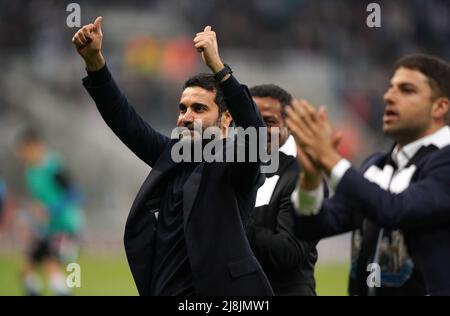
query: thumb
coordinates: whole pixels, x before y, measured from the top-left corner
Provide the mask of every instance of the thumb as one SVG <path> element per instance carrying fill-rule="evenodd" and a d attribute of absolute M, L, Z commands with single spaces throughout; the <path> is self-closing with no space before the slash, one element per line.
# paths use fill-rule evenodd
<path fill-rule="evenodd" d="M 100 17 L 97 17 L 94 23 L 96 30 L 101 33 L 101 26 L 103 18 L 104 17 L 98 16 Z"/>
<path fill-rule="evenodd" d="M 207 26 L 204 28 L 204 32 L 211 31 L 211 26 L 207 25 L 209 26 Z"/>

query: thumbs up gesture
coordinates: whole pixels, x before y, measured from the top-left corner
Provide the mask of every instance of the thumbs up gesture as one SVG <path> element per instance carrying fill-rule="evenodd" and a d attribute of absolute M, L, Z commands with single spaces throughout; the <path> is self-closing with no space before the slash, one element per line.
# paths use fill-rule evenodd
<path fill-rule="evenodd" d="M 203 60 L 207 66 L 211 69 L 213 73 L 217 73 L 225 67 L 221 60 L 219 54 L 217 41 L 216 36 L 216 32 L 212 31 L 211 26 L 206 26 L 202 32 L 197 33 L 193 41 L 196 48 L 201 54 Z"/>
<path fill-rule="evenodd" d="M 97 17 L 94 23 L 89 24 L 84 26 L 76 32 L 72 39 L 73 44 L 75 45 L 76 49 L 81 56 L 86 62 L 87 70 L 91 71 L 95 71 L 100 69 L 105 65 L 105 61 L 101 53 L 102 40 L 103 36 L 101 26 L 103 17 Z"/>

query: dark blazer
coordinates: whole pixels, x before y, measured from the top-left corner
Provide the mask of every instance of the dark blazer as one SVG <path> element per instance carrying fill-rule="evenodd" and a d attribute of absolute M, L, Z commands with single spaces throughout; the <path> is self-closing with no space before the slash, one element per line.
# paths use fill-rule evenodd
<path fill-rule="evenodd" d="M 251 249 L 246 237 L 243 223 L 254 204 L 257 189 L 263 180 L 259 163 L 238 163 L 202 162 L 195 169 L 184 186 L 183 198 L 184 228 L 187 251 L 191 268 L 194 288 L 196 295 L 273 295 L 270 285 Z M 137 114 L 120 91 L 106 67 L 99 71 L 91 73 L 83 79 L 84 85 L 94 100 L 104 120 L 113 131 L 138 157 L 151 166 L 152 170 L 139 191 L 131 208 L 126 224 L 124 240 L 127 258 L 140 295 L 149 295 L 157 220 L 154 214 L 160 210 L 161 183 L 165 176 L 175 165 L 171 158 L 171 149 L 175 141 L 157 132 Z M 246 87 L 239 84 L 233 76 L 221 84 L 228 107 L 236 125 L 246 128 L 250 126 L 260 127 L 265 126 Z"/>
<path fill-rule="evenodd" d="M 438 150 L 426 150 L 430 147 L 423 147 L 416 155 L 415 163 L 416 169 L 412 177 L 409 187 L 399 194 L 393 194 L 382 189 L 377 185 L 365 179 L 361 173 L 352 168 L 346 172 L 338 186 L 335 195 L 330 200 L 325 200 L 318 215 L 310 217 L 296 216 L 296 223 L 297 233 L 300 238 L 315 239 L 331 236 L 359 228 L 361 224 L 361 215 L 382 227 L 389 229 L 401 229 L 404 235 L 408 250 L 415 264 L 422 275 L 426 292 L 432 295 L 450 295 L 450 228 L 450 145 Z M 365 165 L 365 170 L 371 165 L 382 165 L 388 158 L 388 154 L 374 154 Z"/>
<path fill-rule="evenodd" d="M 270 198 L 269 204 L 255 207 L 251 215 L 251 221 L 248 227 L 247 234 L 253 250 L 269 280 L 276 295 L 315 295 L 314 266 L 317 260 L 316 242 L 301 241 L 295 237 L 293 211 L 293 206 L 290 198 L 297 182 L 300 169 L 295 158 L 279 151 L 279 167 L 275 175 L 280 177 Z"/>

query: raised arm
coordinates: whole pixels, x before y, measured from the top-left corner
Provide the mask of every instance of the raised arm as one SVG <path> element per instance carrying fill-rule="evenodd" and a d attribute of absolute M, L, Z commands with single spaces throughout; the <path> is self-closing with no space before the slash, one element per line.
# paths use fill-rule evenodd
<path fill-rule="evenodd" d="M 226 74 L 220 82 L 220 85 L 224 94 L 228 109 L 231 114 L 236 125 L 246 128 L 252 126 L 257 128 L 265 126 L 257 108 L 252 99 L 247 87 L 240 84 L 236 78 L 230 74 Z M 225 67 L 220 57 L 217 43 L 216 32 L 212 31 L 210 26 L 206 26 L 203 32 L 197 33 L 194 39 L 194 45 L 201 54 L 203 60 L 213 73 L 216 74 L 223 70 Z"/>
<path fill-rule="evenodd" d="M 125 96 L 120 90 L 111 75 L 106 64 L 105 60 L 101 51 L 103 35 L 101 27 L 102 17 L 98 17 L 93 24 L 89 24 L 82 27 L 74 36 L 72 40 L 78 52 L 85 62 L 88 76 L 83 79 L 83 84 L 95 102 L 100 113 L 107 124 L 123 143 L 128 147 L 142 160 L 150 166 L 154 164 L 170 140 L 170 139 L 154 130 L 148 123 L 143 120 L 128 102 Z"/>
<path fill-rule="evenodd" d="M 266 126 L 246 86 L 240 84 L 233 75 L 229 74 L 223 78 L 219 84 L 223 92 L 227 107 L 231 115 L 236 126 L 245 128 L 252 127 L 257 128 Z M 217 40 L 215 32 L 211 30 L 211 26 L 207 26 L 202 32 L 196 34 L 194 41 L 195 46 L 201 53 L 204 61 L 214 74 L 221 72 L 225 67 L 219 55 Z M 260 163 L 258 158 L 256 162 L 237 163 L 233 163 L 231 169 L 231 178 L 237 189 L 247 189 L 260 181 Z M 249 146 L 246 146 L 240 149 L 248 151 Z M 256 139 L 251 141 L 259 142 Z M 249 157 L 248 152 L 245 157 Z"/>

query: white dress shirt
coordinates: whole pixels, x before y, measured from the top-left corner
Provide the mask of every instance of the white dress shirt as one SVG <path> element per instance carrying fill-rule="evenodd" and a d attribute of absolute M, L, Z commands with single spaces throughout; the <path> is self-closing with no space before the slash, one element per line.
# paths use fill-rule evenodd
<path fill-rule="evenodd" d="M 274 175 L 270 177 L 266 177 L 264 184 L 258 189 L 255 203 L 255 207 L 257 207 L 269 204 L 271 198 L 280 177 L 279 175 Z M 295 141 L 292 135 L 290 135 L 284 144 L 278 150 L 289 156 L 296 157 L 297 149 Z"/>

